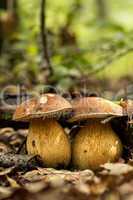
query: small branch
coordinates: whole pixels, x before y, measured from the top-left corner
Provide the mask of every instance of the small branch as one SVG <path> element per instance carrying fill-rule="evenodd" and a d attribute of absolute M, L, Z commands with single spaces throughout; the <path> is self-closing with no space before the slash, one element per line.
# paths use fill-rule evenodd
<path fill-rule="evenodd" d="M 108 59 L 106 63 L 105 63 L 99 67 L 95 69 L 89 73 L 87 74 L 90 75 L 94 75 L 103 70 L 107 67 L 111 66 L 109 65 L 111 64 L 116 60 L 122 57 L 128 53 L 133 51 L 133 48 L 127 48 L 129 49 L 124 49 L 124 51 L 122 51 L 116 55 L 112 58 Z"/>
<path fill-rule="evenodd" d="M 51 63 L 48 49 L 48 42 L 47 37 L 46 22 L 46 0 L 41 0 L 41 8 L 40 17 L 40 21 L 41 37 L 42 41 L 43 53 L 43 63 L 45 60 L 46 66 L 46 70 L 47 68 L 49 72 L 49 76 L 53 75 L 53 72 Z"/>

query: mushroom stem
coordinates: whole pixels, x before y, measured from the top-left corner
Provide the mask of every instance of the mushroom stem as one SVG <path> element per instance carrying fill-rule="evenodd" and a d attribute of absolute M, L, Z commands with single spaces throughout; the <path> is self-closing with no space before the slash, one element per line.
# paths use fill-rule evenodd
<path fill-rule="evenodd" d="M 42 159 L 46 167 L 53 167 L 66 166 L 68 165 L 71 158 L 71 149 L 69 140 L 63 129 L 57 121 L 53 119 L 44 119 L 46 120 L 40 119 L 32 119 L 30 125 L 29 132 L 27 140 L 27 148 L 28 154 L 39 155 Z"/>
<path fill-rule="evenodd" d="M 122 144 L 119 138 L 113 130 L 110 124 L 111 123 L 102 124 L 99 120 L 95 119 L 97 120 L 89 120 L 86 125 L 79 130 L 76 136 L 73 141 L 72 148 L 72 158 L 74 166 L 80 169 L 85 169 L 89 168 L 92 169 L 96 169 L 102 164 L 103 164 L 107 162 L 113 162 L 118 160 L 122 153 Z"/>

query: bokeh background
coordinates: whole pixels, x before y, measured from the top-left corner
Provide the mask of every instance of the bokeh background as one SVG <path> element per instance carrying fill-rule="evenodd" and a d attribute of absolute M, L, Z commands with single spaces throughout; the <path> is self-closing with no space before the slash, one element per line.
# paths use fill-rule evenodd
<path fill-rule="evenodd" d="M 48 75 L 45 68 L 45 59 L 43 59 L 43 51 L 40 27 L 41 22 L 40 17 L 41 1 L 35 0 L 1 0 L 0 3 L 0 89 L 8 85 L 20 85 L 29 91 L 36 90 L 38 91 L 43 89 L 46 84 L 51 85 L 64 91 L 64 92 L 69 91 L 71 92 L 80 91 L 84 93 L 92 93 L 96 92 L 99 95 L 114 99 L 118 99 L 123 98 L 128 95 L 132 99 L 133 83 L 133 0 L 53 0 L 46 0 L 45 13 L 48 48 L 52 69 L 52 74 Z"/>

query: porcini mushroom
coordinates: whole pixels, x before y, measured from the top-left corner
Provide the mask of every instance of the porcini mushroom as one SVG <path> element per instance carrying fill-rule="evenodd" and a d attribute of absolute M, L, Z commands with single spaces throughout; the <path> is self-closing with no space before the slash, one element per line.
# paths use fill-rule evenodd
<path fill-rule="evenodd" d="M 122 108 L 121 106 L 114 103 L 105 99 L 97 97 L 85 97 L 73 101 L 72 103 L 73 107 L 74 114 L 70 120 L 70 122 L 78 122 L 76 121 L 86 120 L 86 122 L 83 127 L 80 127 L 74 139 L 73 138 L 72 149 L 72 161 L 75 167 L 79 169 L 86 169 L 88 168 L 96 170 L 101 164 L 103 164 L 107 162 L 113 162 L 118 160 L 122 153 L 122 145 L 121 141 L 117 135 L 113 130 L 111 126 L 110 122 L 104 123 L 106 124 L 101 123 L 102 119 L 104 119 L 108 117 L 118 117 L 123 116 Z"/>
<path fill-rule="evenodd" d="M 59 123 L 57 121 L 58 118 L 65 113 L 70 111 L 72 107 L 70 103 L 65 99 L 59 95 L 53 94 L 47 93 L 49 94 L 44 94 L 42 95 L 38 98 L 33 98 L 25 102 L 18 106 L 14 114 L 13 119 L 16 120 L 26 121 L 30 121 L 29 133 L 27 139 L 27 148 L 28 154 L 39 155 L 42 159 L 46 167 L 51 167 L 66 166 L 68 165 L 71 158 L 71 149 L 69 140 L 63 129 Z"/>

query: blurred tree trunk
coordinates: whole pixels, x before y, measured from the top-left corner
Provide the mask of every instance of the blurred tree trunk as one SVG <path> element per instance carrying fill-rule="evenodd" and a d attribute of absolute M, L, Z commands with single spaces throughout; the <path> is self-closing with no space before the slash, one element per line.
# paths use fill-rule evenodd
<path fill-rule="evenodd" d="M 108 20 L 108 11 L 107 4 L 106 0 L 96 0 L 95 3 L 96 1 L 97 12 L 97 16 L 98 20 L 104 21 Z"/>
<path fill-rule="evenodd" d="M 17 26 L 18 19 L 17 8 L 17 0 L 0 0 L 0 9 L 2 12 L 2 14 L 0 16 L 0 52 L 1 52 L 4 40 L 8 40 L 14 31 Z"/>
<path fill-rule="evenodd" d="M 75 18 L 77 17 L 81 8 L 81 0 L 75 0 L 68 14 L 66 22 L 63 27 L 60 28 L 60 32 L 59 34 L 60 38 L 60 42 L 62 46 L 67 45 L 76 45 L 76 37 L 75 32 L 74 34 L 71 30 L 71 26 L 74 19 Z"/>

